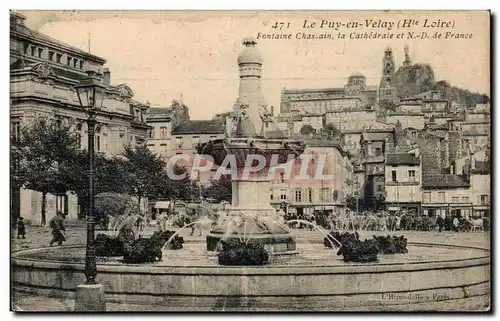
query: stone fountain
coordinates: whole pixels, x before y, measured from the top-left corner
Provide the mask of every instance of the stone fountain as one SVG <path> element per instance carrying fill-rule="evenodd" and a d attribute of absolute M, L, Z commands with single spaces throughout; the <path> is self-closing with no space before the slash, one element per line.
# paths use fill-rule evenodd
<path fill-rule="evenodd" d="M 217 166 L 231 167 L 232 191 L 232 202 L 228 217 L 224 224 L 214 228 L 207 237 L 207 250 L 216 250 L 221 239 L 242 238 L 247 242 L 259 242 L 267 249 L 270 254 L 285 254 L 294 253 L 296 249 L 295 239 L 283 225 L 279 224 L 279 218 L 275 210 L 270 204 L 270 181 L 272 177 L 270 167 L 277 166 L 292 161 L 304 151 L 305 145 L 300 141 L 289 140 L 285 137 L 271 138 L 266 137 L 263 126 L 263 119 L 268 116 L 267 107 L 262 94 L 261 79 L 262 58 L 254 39 L 245 39 L 243 43 L 245 47 L 238 59 L 240 75 L 239 96 L 234 106 L 233 123 L 226 138 L 211 140 L 197 147 L 198 153 L 211 156 Z M 245 173 L 245 167 L 255 166 L 256 156 L 266 160 L 259 170 Z M 228 162 L 232 156 L 233 163 Z"/>

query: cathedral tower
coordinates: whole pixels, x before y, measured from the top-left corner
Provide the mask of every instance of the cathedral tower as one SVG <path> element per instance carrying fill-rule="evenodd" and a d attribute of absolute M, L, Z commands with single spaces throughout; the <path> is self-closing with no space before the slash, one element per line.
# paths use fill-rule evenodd
<path fill-rule="evenodd" d="M 389 46 L 385 50 L 382 65 L 382 76 L 379 89 L 379 101 L 383 102 L 384 101 L 393 101 L 397 98 L 397 94 L 396 89 L 393 82 L 394 81 L 395 67 L 394 58 L 392 50 Z"/>

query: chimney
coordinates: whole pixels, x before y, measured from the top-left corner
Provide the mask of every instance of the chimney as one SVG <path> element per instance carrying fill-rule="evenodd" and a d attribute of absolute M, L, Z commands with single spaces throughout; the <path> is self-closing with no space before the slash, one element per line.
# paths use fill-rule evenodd
<path fill-rule="evenodd" d="M 104 68 L 103 73 L 103 81 L 104 85 L 109 86 L 111 85 L 110 77 L 110 73 L 109 68 Z"/>

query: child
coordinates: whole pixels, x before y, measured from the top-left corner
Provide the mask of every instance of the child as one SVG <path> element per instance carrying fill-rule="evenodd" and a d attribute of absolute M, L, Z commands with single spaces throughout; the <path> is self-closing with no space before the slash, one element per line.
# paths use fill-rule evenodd
<path fill-rule="evenodd" d="M 18 233 L 17 237 L 18 239 L 22 236 L 23 239 L 25 239 L 25 226 L 23 217 L 19 217 L 17 221 L 17 229 Z"/>

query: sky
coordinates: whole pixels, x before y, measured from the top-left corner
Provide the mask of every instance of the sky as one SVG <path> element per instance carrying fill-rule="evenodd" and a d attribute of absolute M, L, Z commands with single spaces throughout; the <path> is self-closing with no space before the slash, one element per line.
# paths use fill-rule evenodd
<path fill-rule="evenodd" d="M 367 19 L 396 20 L 403 18 L 454 20 L 456 24 L 452 31 L 472 33 L 474 38 L 465 40 L 277 40 L 257 40 L 263 59 L 263 73 L 262 86 L 265 100 L 279 110 L 281 88 L 342 87 L 351 73 L 360 72 L 366 76 L 368 85 L 378 85 L 381 75 L 383 50 L 389 45 L 393 48 L 396 66 L 401 65 L 404 59 L 404 44 L 409 46 L 413 63 L 428 63 L 432 65 L 436 80 L 446 80 L 455 86 L 483 93 L 489 93 L 489 16 L 483 12 L 427 12 L 420 15 L 394 12 L 315 12 L 223 12 L 107 11 L 18 11 L 27 17 L 25 22 L 27 26 L 66 43 L 106 59 L 106 65 L 111 71 L 111 80 L 113 84 L 127 83 L 135 93 L 134 99 L 144 102 L 149 101 L 152 107 L 168 107 L 173 99 L 179 100 L 182 94 L 183 102 L 189 107 L 191 119 L 210 119 L 214 114 L 231 110 L 238 94 L 238 75 L 237 58 L 242 49 L 242 39 L 249 36 L 256 37 L 258 32 L 269 34 L 276 31 L 271 27 L 275 21 L 290 21 L 291 27 L 285 32 L 295 34 L 306 30 L 302 28 L 304 21 L 320 21 L 324 19 L 331 21 L 362 20 Z M 335 34 L 339 31 L 314 29 L 317 33 L 325 31 Z"/>

